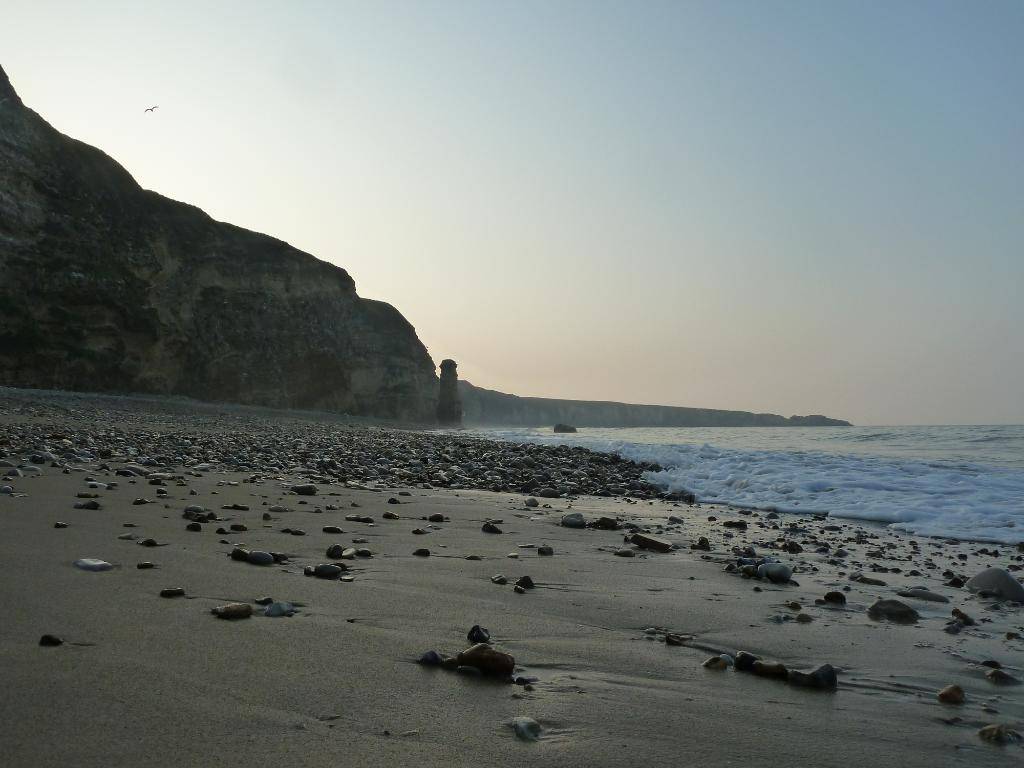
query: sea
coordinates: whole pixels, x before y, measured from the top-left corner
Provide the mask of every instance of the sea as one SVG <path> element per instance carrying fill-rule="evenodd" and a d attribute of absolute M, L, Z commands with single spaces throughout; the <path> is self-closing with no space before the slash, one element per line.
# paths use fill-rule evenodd
<path fill-rule="evenodd" d="M 796 513 L 825 513 L 834 517 L 874 521 L 916 535 L 1013 544 L 1024 542 L 1024 426 L 979 426 L 684 428 L 581 428 L 577 434 L 553 434 L 550 429 L 493 429 L 476 431 L 488 437 L 519 442 L 577 445 L 635 460 L 656 463 L 664 469 L 647 473 L 644 479 L 669 491 L 689 490 L 701 501 L 754 509 Z"/>

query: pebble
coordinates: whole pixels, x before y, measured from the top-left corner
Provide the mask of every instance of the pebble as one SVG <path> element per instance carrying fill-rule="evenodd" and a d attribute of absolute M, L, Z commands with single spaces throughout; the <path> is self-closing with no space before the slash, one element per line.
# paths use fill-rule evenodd
<path fill-rule="evenodd" d="M 212 614 L 221 619 L 232 620 L 248 618 L 252 615 L 252 605 L 245 603 L 231 603 L 219 606 L 210 609 Z"/>
<path fill-rule="evenodd" d="M 755 660 L 751 666 L 750 670 L 753 674 L 764 677 L 781 678 L 787 677 L 789 672 L 785 666 L 779 662 L 774 662 L 759 660 Z"/>
<path fill-rule="evenodd" d="M 671 541 L 641 533 L 634 533 L 630 538 L 633 544 L 643 549 L 665 553 L 671 551 L 673 547 Z"/>
<path fill-rule="evenodd" d="M 991 724 L 981 728 L 978 732 L 978 736 L 983 740 L 1002 745 L 1021 742 L 1021 736 L 1018 732 L 1012 729 L 1008 725 L 1002 724 Z"/>
<path fill-rule="evenodd" d="M 434 650 L 429 650 L 422 654 L 417 663 L 426 666 L 441 666 L 444 662 L 446 658 Z"/>
<path fill-rule="evenodd" d="M 322 528 L 322 533 L 333 534 L 342 534 L 344 531 L 340 528 L 336 526 L 326 526 Z"/>
<path fill-rule="evenodd" d="M 822 690 L 833 690 L 837 688 L 838 683 L 835 669 L 829 664 L 824 664 L 811 672 L 806 673 L 795 670 L 789 670 L 787 678 L 789 683 L 796 686 L 814 688 Z"/>
<path fill-rule="evenodd" d="M 523 716 L 513 718 L 511 725 L 516 736 L 521 739 L 527 741 L 536 741 L 540 738 L 542 730 L 541 726 L 536 720 Z"/>
<path fill-rule="evenodd" d="M 579 529 L 586 527 L 586 522 L 582 514 L 577 512 L 573 512 L 562 516 L 560 523 L 563 527 Z"/>
<path fill-rule="evenodd" d="M 58 521 L 56 522 L 55 522 L 53 527 L 56 529 L 63 529 L 68 527 L 68 524 L 66 522 Z"/>
<path fill-rule="evenodd" d="M 916 622 L 920 617 L 916 610 L 898 600 L 890 599 L 879 599 L 868 608 L 868 616 L 873 619 L 878 620 L 884 619 L 898 623 L 910 624 Z"/>
<path fill-rule="evenodd" d="M 301 484 L 297 485 L 293 485 L 290 489 L 294 494 L 305 496 L 312 496 L 318 494 L 318 489 L 316 485 L 312 484 Z"/>
<path fill-rule="evenodd" d="M 360 515 L 346 515 L 345 520 L 349 522 L 372 523 L 374 519 L 370 516 Z"/>
<path fill-rule="evenodd" d="M 324 563 L 313 566 L 307 566 L 305 570 L 306 575 L 308 575 L 323 579 L 334 580 L 339 578 L 345 570 L 343 566 L 336 564 Z"/>
<path fill-rule="evenodd" d="M 542 545 L 537 548 L 537 552 L 538 556 L 553 556 L 554 552 L 553 547 L 546 545 Z"/>
<path fill-rule="evenodd" d="M 534 508 L 539 506 L 539 501 L 534 497 L 529 497 L 524 501 L 526 507 Z"/>
<path fill-rule="evenodd" d="M 138 563 L 136 567 L 141 570 L 147 569 L 151 569 L 155 568 L 155 564 L 149 561 L 144 561 Z"/>
<path fill-rule="evenodd" d="M 832 591 L 825 594 L 823 598 L 823 602 L 838 605 L 845 605 L 847 601 L 845 596 L 842 592 L 836 591 Z"/>
<path fill-rule="evenodd" d="M 755 662 L 759 660 L 759 657 L 750 653 L 743 651 L 739 651 L 735 657 L 735 666 L 738 671 L 751 671 Z"/>
<path fill-rule="evenodd" d="M 938 700 L 942 703 L 956 705 L 963 704 L 965 700 L 965 695 L 963 689 L 957 685 L 948 685 L 940 690 L 937 694 Z"/>
<path fill-rule="evenodd" d="M 181 587 L 175 587 L 173 588 L 165 588 L 160 591 L 159 596 L 165 598 L 185 597 L 185 590 Z"/>
<path fill-rule="evenodd" d="M 467 638 L 469 642 L 474 644 L 490 642 L 490 635 L 488 630 L 478 625 L 474 625 L 467 634 Z"/>
<path fill-rule="evenodd" d="M 264 616 L 269 617 L 290 617 L 296 612 L 296 608 L 292 603 L 286 602 L 272 602 L 264 608 Z"/>
<path fill-rule="evenodd" d="M 489 521 L 484 523 L 481 530 L 486 533 L 501 534 L 503 531 L 491 522 Z"/>
<path fill-rule="evenodd" d="M 478 643 L 459 653 L 456 660 L 459 666 L 469 666 L 477 669 L 483 674 L 506 678 L 511 677 L 515 664 L 514 659 L 511 655 L 498 651 L 485 643 Z"/>
<path fill-rule="evenodd" d="M 327 548 L 325 555 L 328 559 L 341 559 L 346 550 L 344 546 L 340 544 L 334 544 Z"/>
<path fill-rule="evenodd" d="M 954 608 L 950 614 L 961 624 L 965 626 L 971 626 L 975 625 L 975 620 L 967 614 L 958 608 Z"/>
<path fill-rule="evenodd" d="M 507 577 L 502 574 L 497 574 L 491 577 L 491 582 L 500 585 L 504 585 L 508 583 Z"/>
<path fill-rule="evenodd" d="M 999 668 L 994 668 L 987 672 L 985 676 L 989 681 L 997 685 L 1016 685 L 1020 684 L 1020 680 L 1012 675 Z"/>
<path fill-rule="evenodd" d="M 88 571 L 98 572 L 111 570 L 114 566 L 110 563 L 99 559 L 91 558 L 81 558 L 73 562 L 76 568 Z"/>
<path fill-rule="evenodd" d="M 248 552 L 246 559 L 250 564 L 263 566 L 272 565 L 275 561 L 272 554 L 264 551 L 253 550 Z"/>
<path fill-rule="evenodd" d="M 620 557 L 635 557 L 635 551 L 630 548 L 621 548 L 616 550 L 614 554 Z"/>
<path fill-rule="evenodd" d="M 764 563 L 758 566 L 757 573 L 758 577 L 776 583 L 786 584 L 792 579 L 792 568 L 782 563 Z"/>
<path fill-rule="evenodd" d="M 896 593 L 898 596 L 932 602 L 943 603 L 949 603 L 949 598 L 937 593 L 932 592 L 926 588 L 922 587 L 912 587 L 912 588 L 901 590 Z"/>
<path fill-rule="evenodd" d="M 419 557 L 429 557 L 431 553 L 429 549 L 425 548 L 420 548 L 413 551 L 413 555 Z"/>
<path fill-rule="evenodd" d="M 45 634 L 41 636 L 38 645 L 46 647 L 54 647 L 62 645 L 65 641 L 61 638 L 51 634 Z"/>
<path fill-rule="evenodd" d="M 718 671 L 722 671 L 727 669 L 730 665 L 719 655 L 717 656 L 713 656 L 705 660 L 701 665 L 705 668 Z"/>

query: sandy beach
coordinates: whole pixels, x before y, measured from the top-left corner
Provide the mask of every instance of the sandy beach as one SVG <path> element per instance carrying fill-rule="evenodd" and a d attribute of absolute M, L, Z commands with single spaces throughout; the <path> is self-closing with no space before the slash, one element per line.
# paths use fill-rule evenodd
<path fill-rule="evenodd" d="M 1018 575 L 1023 556 L 1016 548 L 920 538 L 853 521 L 735 510 L 652 498 L 649 488 L 630 489 L 627 496 L 561 495 L 526 504 L 536 494 L 457 486 L 500 482 L 489 467 L 510 468 L 503 450 L 481 440 L 474 464 L 449 462 L 446 486 L 419 481 L 430 473 L 425 446 L 436 445 L 438 455 L 468 450 L 441 434 L 350 426 L 342 417 L 4 390 L 0 446 L 9 492 L 0 495 L 0 552 L 6 600 L 0 630 L 4 764 L 14 766 L 100 765 L 399 764 L 612 766 L 625 764 L 962 765 L 1003 765 L 1024 758 L 1020 744 L 986 741 L 978 731 L 995 723 L 1021 731 L 1024 616 L 1020 604 L 955 586 L 994 565 Z M 514 682 L 416 663 L 427 650 L 453 656 L 471 646 L 466 634 L 475 624 L 488 629 L 493 648 L 515 657 Z M 820 690 L 749 672 L 703 666 L 708 658 L 742 651 L 806 672 L 830 663 L 837 673 L 837 688 Z M 582 488 L 602 466 L 533 447 L 533 471 Z M 383 441 L 394 446 L 373 479 L 357 478 L 345 458 L 379 452 Z M 791 568 L 791 581 L 744 576 L 744 564 L 768 555 Z M 868 608 L 879 599 L 897 599 L 918 613 L 908 624 L 869 616 Z M 619 530 L 563 526 L 568 513 L 615 520 Z M 231 602 L 251 605 L 252 617 L 222 621 L 210 611 Z M 327 562 L 344 565 L 342 580 L 306 576 L 305 568 Z M 539 739 L 522 739 L 509 724 L 519 716 L 539 723 Z M 272 553 L 276 562 L 263 566 L 230 557 L 234 549 Z M 293 616 L 265 617 L 263 597 L 294 605 Z M 644 548 L 629 539 L 637 532 L 675 545 L 665 552 Z M 963 704 L 941 703 L 936 694 L 951 684 L 963 689 Z M 331 546 L 369 550 L 370 556 L 327 557 Z M 85 557 L 113 565 L 100 573 L 74 566 Z M 896 595 L 918 586 L 948 602 Z M 532 578 L 534 589 L 514 590 L 523 575 Z M 316 494 L 300 495 L 291 489 L 310 483 Z M 160 597 L 170 588 L 183 588 L 183 597 Z M 47 633 L 64 642 L 41 647 Z M 953 620 L 954 608 L 974 623 Z"/>

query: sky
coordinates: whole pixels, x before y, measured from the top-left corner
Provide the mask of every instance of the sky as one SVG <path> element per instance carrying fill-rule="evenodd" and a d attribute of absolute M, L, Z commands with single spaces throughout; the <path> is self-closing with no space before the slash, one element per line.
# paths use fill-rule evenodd
<path fill-rule="evenodd" d="M 0 0 L 0 61 L 24 101 L 62 132 L 101 148 L 125 166 L 145 188 L 200 206 L 215 218 L 272 235 L 349 271 L 360 295 L 393 303 L 412 323 L 435 361 L 454 357 L 462 379 L 515 394 L 834 416 L 862 424 L 1024 423 L 1024 2 L 897 1 L 537 2 L 300 2 L 65 2 Z"/>

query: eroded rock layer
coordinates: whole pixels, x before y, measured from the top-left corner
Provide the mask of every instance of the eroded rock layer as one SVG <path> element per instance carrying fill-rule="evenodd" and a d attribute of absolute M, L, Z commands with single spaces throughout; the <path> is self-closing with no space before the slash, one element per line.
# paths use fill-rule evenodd
<path fill-rule="evenodd" d="M 61 134 L 23 104 L 0 68 L 0 384 L 55 389 L 173 394 L 208 400 L 287 407 L 314 408 L 392 418 L 433 420 L 437 399 L 437 381 L 432 360 L 411 325 L 391 305 L 358 297 L 349 273 L 271 237 L 214 220 L 199 209 L 141 188 L 126 170 L 100 150 Z"/>

